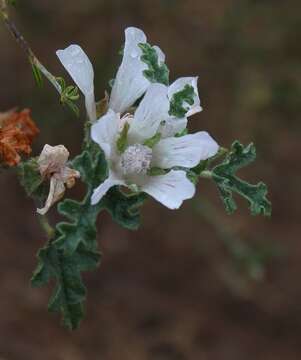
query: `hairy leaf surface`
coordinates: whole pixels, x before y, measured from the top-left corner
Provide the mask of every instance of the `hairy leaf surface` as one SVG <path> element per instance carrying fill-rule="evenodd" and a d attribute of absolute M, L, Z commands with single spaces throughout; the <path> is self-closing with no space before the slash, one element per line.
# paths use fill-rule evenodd
<path fill-rule="evenodd" d="M 256 149 L 254 145 L 250 144 L 245 147 L 239 142 L 235 141 L 232 145 L 231 150 L 222 163 L 218 165 L 212 170 L 213 176 L 219 190 L 227 212 L 232 213 L 238 208 L 232 194 L 237 193 L 246 199 L 249 203 L 252 215 L 258 215 L 262 214 L 267 216 L 271 215 L 271 209 L 272 209 L 270 201 L 266 198 L 267 192 L 267 187 L 262 181 L 255 185 L 249 183 L 241 179 L 235 175 L 237 171 L 253 162 L 256 158 Z"/>

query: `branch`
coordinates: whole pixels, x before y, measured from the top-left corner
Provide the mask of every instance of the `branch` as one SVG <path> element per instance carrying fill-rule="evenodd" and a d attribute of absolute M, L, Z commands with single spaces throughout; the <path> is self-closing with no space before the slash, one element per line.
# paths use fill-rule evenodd
<path fill-rule="evenodd" d="M 8 13 L 6 0 L 0 0 L 0 15 L 2 19 L 8 30 L 20 46 L 25 53 L 28 59 L 32 66 L 38 68 L 40 72 L 44 75 L 55 88 L 60 95 L 62 94 L 62 89 L 60 85 L 55 76 L 52 75 L 39 60 L 34 53 L 11 19 L 10 18 Z"/>

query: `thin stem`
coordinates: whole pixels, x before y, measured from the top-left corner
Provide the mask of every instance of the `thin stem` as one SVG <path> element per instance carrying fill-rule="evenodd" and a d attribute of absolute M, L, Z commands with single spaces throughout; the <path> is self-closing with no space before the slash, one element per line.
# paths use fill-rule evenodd
<path fill-rule="evenodd" d="M 30 63 L 34 66 L 40 70 L 40 71 L 49 81 L 55 88 L 60 95 L 62 93 L 62 89 L 60 85 L 56 79 L 45 67 L 39 60 L 34 53 L 30 47 L 27 42 L 19 31 L 16 26 L 10 18 L 7 9 L 7 5 L 5 0 L 1 0 L 0 7 L 0 15 L 2 19 L 8 30 L 20 46 L 27 56 Z"/>

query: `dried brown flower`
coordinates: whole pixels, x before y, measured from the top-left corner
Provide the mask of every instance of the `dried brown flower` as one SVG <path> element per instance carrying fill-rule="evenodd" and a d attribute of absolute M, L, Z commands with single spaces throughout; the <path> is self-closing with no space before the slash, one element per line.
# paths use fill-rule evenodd
<path fill-rule="evenodd" d="M 46 144 L 43 149 L 40 155 L 38 160 L 39 170 L 42 177 L 50 179 L 50 187 L 49 194 L 45 206 L 41 209 L 37 209 L 37 212 L 42 215 L 45 215 L 53 204 L 60 200 L 63 196 L 65 192 L 65 185 L 69 188 L 73 187 L 75 183 L 75 179 L 80 177 L 80 173 L 77 171 L 68 167 L 67 163 L 69 156 L 69 152 L 63 145 L 53 146 Z"/>
<path fill-rule="evenodd" d="M 29 109 L 26 109 L 20 112 L 13 110 L 4 113 L 0 113 L 0 160 L 5 164 L 9 166 L 16 166 L 21 160 L 20 154 L 24 154 L 29 155 L 31 152 L 31 145 L 35 136 L 39 133 L 39 130 L 31 118 Z"/>

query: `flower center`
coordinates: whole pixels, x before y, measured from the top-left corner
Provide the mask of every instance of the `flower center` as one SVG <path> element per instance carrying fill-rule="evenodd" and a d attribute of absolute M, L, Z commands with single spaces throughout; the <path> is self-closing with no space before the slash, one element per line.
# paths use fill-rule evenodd
<path fill-rule="evenodd" d="M 151 162 L 152 158 L 152 151 L 149 147 L 139 144 L 134 144 L 136 145 L 129 146 L 122 155 L 120 162 L 122 170 L 125 174 L 146 174 L 150 167 Z"/>

